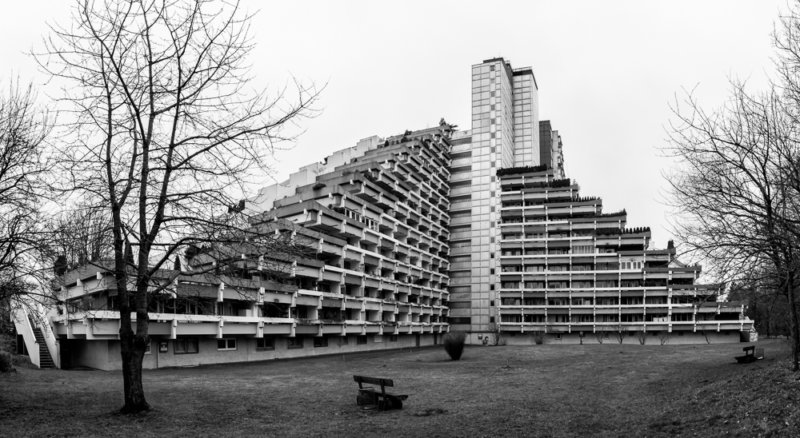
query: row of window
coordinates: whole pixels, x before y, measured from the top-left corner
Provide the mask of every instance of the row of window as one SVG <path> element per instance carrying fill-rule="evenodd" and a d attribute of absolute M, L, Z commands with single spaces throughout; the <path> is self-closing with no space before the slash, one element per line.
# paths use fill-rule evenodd
<path fill-rule="evenodd" d="M 181 337 L 173 341 L 174 354 L 195 354 L 199 353 L 199 338 L 193 337 Z M 236 351 L 238 348 L 238 342 L 237 338 L 225 338 L 221 339 L 217 339 L 217 351 Z M 256 338 L 256 350 L 260 351 L 275 350 L 275 338 L 273 337 Z M 287 349 L 299 349 L 304 348 L 304 340 L 307 338 L 299 337 L 287 337 Z M 330 338 L 326 337 L 313 337 L 313 348 L 319 348 L 328 347 Z M 367 344 L 368 338 L 366 335 L 356 336 L 356 345 L 360 345 Z M 166 340 L 159 343 L 159 352 L 163 353 L 168 352 L 168 344 Z M 340 346 L 349 344 L 349 336 L 337 337 Z M 396 342 L 398 338 L 397 334 L 384 336 L 391 342 Z M 147 353 L 150 353 L 149 344 Z"/>

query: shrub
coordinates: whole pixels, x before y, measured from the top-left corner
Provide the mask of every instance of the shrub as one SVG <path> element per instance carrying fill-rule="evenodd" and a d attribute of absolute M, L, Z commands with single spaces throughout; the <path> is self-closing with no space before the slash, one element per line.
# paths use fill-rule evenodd
<path fill-rule="evenodd" d="M 542 345 L 544 342 L 544 333 L 540 331 L 537 331 L 533 333 L 533 338 L 536 345 Z"/>
<path fill-rule="evenodd" d="M 465 333 L 461 332 L 452 332 L 445 335 L 443 341 L 445 350 L 452 360 L 460 360 L 464 349 L 466 338 Z"/>
<path fill-rule="evenodd" d="M 10 353 L 4 351 L 0 351 L 0 372 L 8 372 L 15 371 L 12 361 L 12 357 Z"/>
<path fill-rule="evenodd" d="M 607 332 L 601 331 L 596 331 L 595 334 L 596 339 L 599 344 L 603 344 L 605 339 L 607 336 Z"/>

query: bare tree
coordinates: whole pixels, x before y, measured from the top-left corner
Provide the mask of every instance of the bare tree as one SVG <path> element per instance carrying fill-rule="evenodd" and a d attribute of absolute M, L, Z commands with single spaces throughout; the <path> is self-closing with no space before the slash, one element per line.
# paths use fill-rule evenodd
<path fill-rule="evenodd" d="M 705 112 L 690 93 L 684 105 L 675 108 L 675 122 L 672 127 L 670 152 L 680 160 L 682 167 L 669 177 L 674 202 L 679 211 L 680 222 L 676 226 L 676 232 L 691 249 L 710 263 L 718 277 L 728 280 L 739 280 L 755 266 L 769 266 L 776 276 L 775 281 L 791 302 L 790 311 L 794 367 L 798 371 L 798 324 L 796 292 L 800 282 L 800 263 L 797 252 L 796 212 L 790 207 L 798 202 L 788 183 L 798 152 L 796 138 L 797 126 L 783 97 L 775 91 L 757 95 L 749 94 L 742 84 L 734 84 L 731 97 L 726 106 L 712 113 Z"/>
<path fill-rule="evenodd" d="M 785 291 L 780 289 L 780 285 L 775 280 L 780 277 L 770 270 L 768 266 L 761 269 L 755 267 L 749 272 L 742 274 L 738 283 L 732 285 L 727 295 L 727 301 L 746 303 L 746 314 L 754 320 L 754 325 L 759 334 L 768 337 L 783 336 L 790 337 L 790 319 L 788 301 Z"/>
<path fill-rule="evenodd" d="M 642 330 L 641 330 L 637 332 L 637 339 L 640 344 L 641 345 L 645 345 L 647 340 L 647 331 L 646 333 L 645 328 L 643 325 Z"/>
<path fill-rule="evenodd" d="M 65 271 L 87 263 L 111 259 L 113 255 L 113 237 L 111 223 L 108 212 L 91 205 L 79 205 L 61 213 L 49 227 L 51 236 L 48 240 L 47 252 L 55 270 L 55 275 L 62 275 Z"/>
<path fill-rule="evenodd" d="M 615 335 L 619 344 L 623 344 L 624 343 L 625 335 L 625 331 L 621 323 L 617 326 L 617 330 L 615 333 Z"/>
<path fill-rule="evenodd" d="M 0 94 L 0 299 L 5 299 L 34 291 L 28 285 L 32 278 L 40 269 L 38 253 L 42 232 L 42 215 L 40 209 L 41 181 L 45 168 L 42 155 L 43 144 L 50 127 L 46 114 L 36 110 L 34 93 L 30 86 L 21 89 L 18 83 L 11 83 L 7 93 Z"/>
<path fill-rule="evenodd" d="M 604 327 L 599 330 L 595 331 L 595 337 L 597 341 L 599 344 L 603 344 L 606 339 L 607 339 L 609 335 L 605 328 Z"/>
<path fill-rule="evenodd" d="M 70 24 L 52 27 L 43 52 L 36 55 L 40 65 L 58 79 L 67 82 L 62 100 L 72 111 L 68 128 L 75 134 L 63 145 L 60 158 L 63 189 L 107 210 L 113 237 L 114 273 L 118 290 L 121 323 L 120 334 L 124 392 L 123 413 L 149 409 L 142 385 L 142 360 L 148 340 L 148 296 L 168 286 L 180 270 L 163 273 L 183 247 L 220 247 L 230 244 L 268 247 L 270 237 L 249 226 L 248 213 L 241 202 L 248 184 L 268 170 L 267 158 L 277 142 L 290 139 L 286 129 L 300 118 L 311 115 L 310 106 L 317 98 L 317 90 L 296 84 L 294 100 L 281 93 L 271 97 L 264 91 L 252 90 L 246 60 L 253 46 L 250 36 L 250 16 L 242 12 L 238 2 L 146 0 L 116 1 L 77 1 Z"/>

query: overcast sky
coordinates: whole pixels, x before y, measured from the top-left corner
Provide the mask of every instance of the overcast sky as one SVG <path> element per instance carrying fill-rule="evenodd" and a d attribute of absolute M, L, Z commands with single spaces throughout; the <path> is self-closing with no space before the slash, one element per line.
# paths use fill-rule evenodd
<path fill-rule="evenodd" d="M 665 144 L 671 101 L 692 87 L 709 109 L 724 102 L 730 77 L 747 79 L 753 90 L 763 86 L 772 69 L 771 31 L 787 0 L 573 1 L 293 1 L 271 2 L 243 0 L 246 9 L 258 12 L 253 29 L 257 45 L 252 58 L 255 85 L 277 87 L 294 77 L 327 86 L 320 100 L 321 115 L 304 123 L 305 131 L 292 150 L 277 154 L 275 178 L 282 180 L 292 171 L 373 134 L 385 136 L 436 125 L 441 117 L 466 129 L 470 128 L 470 66 L 491 57 L 503 57 L 515 67 L 532 66 L 539 86 L 541 120 L 550 120 L 563 137 L 567 175 L 580 183 L 584 195 L 601 195 L 607 212 L 627 208 L 630 226 L 652 226 L 656 247 L 664 247 L 671 236 L 668 226 L 669 209 L 663 204 L 667 186 L 662 174 L 671 164 L 659 151 Z M 30 0 L 5 4 L 0 19 L 0 84 L 13 75 L 36 82 L 43 81 L 25 52 L 37 46 L 49 23 L 68 20 L 69 0 Z"/>

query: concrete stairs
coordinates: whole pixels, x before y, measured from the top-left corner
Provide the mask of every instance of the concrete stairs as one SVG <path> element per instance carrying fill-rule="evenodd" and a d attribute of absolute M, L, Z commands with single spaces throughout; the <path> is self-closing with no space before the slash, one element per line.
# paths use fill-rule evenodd
<path fill-rule="evenodd" d="M 55 368 L 55 364 L 51 356 L 49 351 L 43 334 L 40 328 L 36 327 L 33 330 L 39 349 L 39 368 Z"/>

